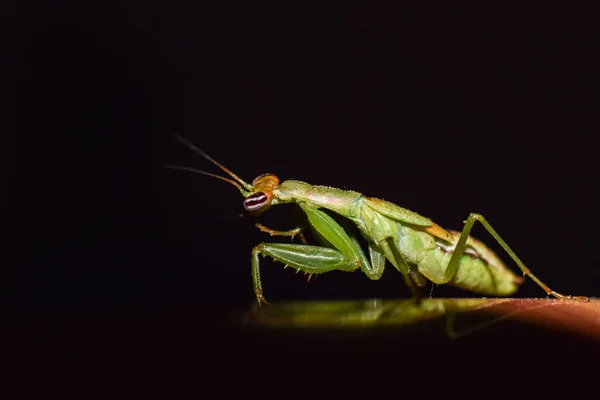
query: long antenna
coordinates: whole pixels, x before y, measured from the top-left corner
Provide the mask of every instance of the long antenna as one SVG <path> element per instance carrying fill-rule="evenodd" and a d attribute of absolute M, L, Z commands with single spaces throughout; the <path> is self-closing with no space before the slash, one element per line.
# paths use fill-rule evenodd
<path fill-rule="evenodd" d="M 200 170 L 188 167 L 176 165 L 164 165 L 164 168 L 187 171 L 200 174 L 209 176 L 229 183 L 235 186 L 242 194 L 246 195 L 246 192 L 240 184 L 231 179 L 226 178 L 215 174 Z"/>
<path fill-rule="evenodd" d="M 235 174 L 215 160 L 203 151 L 198 148 L 186 139 L 179 135 L 175 135 L 175 138 L 180 142 L 212 163 L 218 167 L 226 173 L 243 187 L 247 190 L 252 190 L 252 186 L 244 181 Z M 198 170 L 193 170 L 195 172 L 204 174 L 209 176 L 218 177 L 222 179 L 231 183 L 231 181 L 213 174 Z M 191 170 L 191 168 L 183 167 L 186 170 Z M 176 168 L 177 169 L 182 169 L 183 168 Z"/>

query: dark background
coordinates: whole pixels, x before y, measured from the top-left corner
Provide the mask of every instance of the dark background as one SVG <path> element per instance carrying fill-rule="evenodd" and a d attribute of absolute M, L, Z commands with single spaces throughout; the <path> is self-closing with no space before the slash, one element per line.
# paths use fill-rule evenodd
<path fill-rule="evenodd" d="M 251 304 L 250 249 L 268 236 L 255 230 L 249 218 L 239 218 L 243 198 L 229 185 L 206 177 L 161 168 L 163 164 L 172 163 L 218 172 L 214 167 L 172 139 L 180 133 L 247 180 L 266 172 L 311 183 L 351 189 L 388 200 L 427 216 L 448 229 L 460 229 L 469 212 L 481 212 L 534 272 L 553 289 L 570 294 L 597 296 L 600 273 L 598 267 L 596 193 L 598 149 L 597 28 L 588 10 L 488 8 L 355 6 L 310 8 L 223 5 L 221 9 L 184 2 L 147 2 L 118 1 L 30 5 L 24 2 L 9 21 L 10 33 L 3 62 L 11 71 L 4 76 L 8 106 L 2 158 L 6 184 L 3 199 L 6 252 L 3 264 L 3 293 L 14 316 L 75 310 L 146 309 L 226 303 Z M 399 274 L 389 266 L 381 281 L 371 282 L 362 274 L 336 272 L 320 276 L 306 285 L 305 279 L 267 260 L 262 271 L 267 299 L 409 297 Z M 264 224 L 284 230 L 293 227 L 289 206 L 265 214 Z M 529 280 L 517 295 L 543 297 L 544 293 Z M 433 295 L 470 295 L 454 289 L 434 288 Z M 480 225 L 473 234 L 499 249 Z"/>
<path fill-rule="evenodd" d="M 250 271 L 250 248 L 269 237 L 255 229 L 250 218 L 239 218 L 243 199 L 231 185 L 206 177 L 162 168 L 172 163 L 218 172 L 216 168 L 174 140 L 173 134 L 183 135 L 247 180 L 266 172 L 311 183 L 351 189 L 388 200 L 427 216 L 447 229 L 460 229 L 469 212 L 482 213 L 530 268 L 553 289 L 569 294 L 597 296 L 599 292 L 597 187 L 598 169 L 598 34 L 596 13 L 585 9 L 542 7 L 520 8 L 349 5 L 339 6 L 204 4 L 200 2 L 122 1 L 22 3 L 4 13 L 3 87 L 2 198 L 3 252 L 1 274 L 3 362 L 22 379 L 59 374 L 85 376 L 182 375 L 194 380 L 209 377 L 198 368 L 208 368 L 227 381 L 219 390 L 250 376 L 249 391 L 274 383 L 321 393 L 309 385 L 319 380 L 352 392 L 355 373 L 369 389 L 389 382 L 402 394 L 411 384 L 426 394 L 438 388 L 461 391 L 479 382 L 484 390 L 494 387 L 516 388 L 509 381 L 528 382 L 532 391 L 570 377 L 564 388 L 580 387 L 596 370 L 579 370 L 596 347 L 577 339 L 565 341 L 546 331 L 495 331 L 478 339 L 450 343 L 439 338 L 437 328 L 403 336 L 369 337 L 337 341 L 336 336 L 290 337 L 274 333 L 254 335 L 215 326 L 225 316 L 222 306 L 246 307 L 254 303 Z M 286 299 L 410 297 L 398 272 L 389 267 L 381 280 L 373 283 L 360 273 L 331 272 L 309 282 L 273 261 L 263 262 L 264 295 L 272 301 Z M 264 223 L 279 230 L 293 227 L 291 207 L 281 206 L 266 213 Z M 406 370 L 392 379 L 379 379 L 376 359 L 382 355 Z M 527 279 L 517 296 L 544 297 L 543 291 Z M 452 288 L 433 289 L 433 297 L 472 295 Z M 472 233 L 499 250 L 480 225 Z M 350 374 L 334 381 L 325 379 L 331 370 Z M 307 357 L 314 369 L 304 370 L 294 360 Z M 334 369 L 317 358 L 343 359 Z M 529 373 L 538 371 L 539 382 L 531 384 Z M 271 362 L 266 370 L 258 365 L 265 356 Z M 504 253 L 498 253 L 518 273 Z"/>

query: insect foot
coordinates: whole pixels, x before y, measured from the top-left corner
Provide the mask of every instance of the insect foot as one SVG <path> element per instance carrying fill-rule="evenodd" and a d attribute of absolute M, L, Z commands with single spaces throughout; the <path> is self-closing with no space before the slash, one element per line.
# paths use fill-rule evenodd
<path fill-rule="evenodd" d="M 590 301 L 588 297 L 584 296 L 579 296 L 563 295 L 557 292 L 553 291 L 552 290 L 549 294 L 555 297 L 560 300 L 565 301 L 588 302 Z"/>
<path fill-rule="evenodd" d="M 255 291 L 256 298 L 259 306 L 266 305 L 270 304 L 265 298 L 262 292 L 263 291 Z"/>

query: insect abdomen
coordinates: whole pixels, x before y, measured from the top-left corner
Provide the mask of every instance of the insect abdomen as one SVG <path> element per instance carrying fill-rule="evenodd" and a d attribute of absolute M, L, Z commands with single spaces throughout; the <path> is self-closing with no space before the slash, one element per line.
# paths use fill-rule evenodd
<path fill-rule="evenodd" d="M 481 242 L 469 236 L 465 251 L 461 257 L 456 273 L 448 284 L 480 294 L 494 296 L 507 296 L 513 294 L 517 289 L 523 278 L 515 275 L 505 265 L 490 249 Z M 450 231 L 454 239 L 454 243 L 437 242 L 435 249 L 430 250 L 428 255 L 424 256 L 419 265 L 419 271 L 435 283 L 435 276 L 428 277 L 429 272 L 437 270 L 445 271 L 454 252 L 454 247 L 460 236 L 460 232 Z"/>
<path fill-rule="evenodd" d="M 483 259 L 472 256 L 468 254 L 462 256 L 456 274 L 449 283 L 454 286 L 480 294 L 494 296 L 509 296 L 516 292 L 518 285 L 522 279 L 509 272 L 502 270 L 498 270 L 495 265 L 490 264 Z M 444 253 L 439 258 L 442 266 L 447 267 L 453 253 Z M 436 252 L 442 252 L 439 248 Z"/>

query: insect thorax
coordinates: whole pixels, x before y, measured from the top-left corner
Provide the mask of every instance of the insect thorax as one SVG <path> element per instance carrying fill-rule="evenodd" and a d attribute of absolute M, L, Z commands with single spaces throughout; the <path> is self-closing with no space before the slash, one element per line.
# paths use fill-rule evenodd
<path fill-rule="evenodd" d="M 281 183 L 277 189 L 273 192 L 274 196 L 281 202 L 290 202 L 305 203 L 315 207 L 327 209 L 348 218 L 353 217 L 359 206 L 359 200 L 362 196 L 359 192 L 345 190 L 324 186 L 318 186 L 295 180 L 288 180 Z"/>

